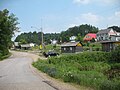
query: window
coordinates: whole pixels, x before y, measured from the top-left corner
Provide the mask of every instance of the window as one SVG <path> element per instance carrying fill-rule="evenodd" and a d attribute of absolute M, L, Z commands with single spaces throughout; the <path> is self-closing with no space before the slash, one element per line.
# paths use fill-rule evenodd
<path fill-rule="evenodd" d="M 70 47 L 71 52 L 72 51 L 72 47 Z"/>
<path fill-rule="evenodd" d="M 63 49 L 66 50 L 66 48 Z"/>

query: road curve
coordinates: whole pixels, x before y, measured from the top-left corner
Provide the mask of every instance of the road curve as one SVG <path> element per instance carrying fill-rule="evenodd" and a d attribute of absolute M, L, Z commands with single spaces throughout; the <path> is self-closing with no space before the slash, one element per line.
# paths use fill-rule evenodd
<path fill-rule="evenodd" d="M 32 72 L 30 68 L 30 64 L 31 64 L 33 60 L 32 61 L 31 57 L 29 57 L 28 53 L 20 52 L 12 52 L 13 54 L 10 58 L 0 62 L 0 90 L 56 90 L 56 89 L 45 82 L 43 78 L 39 77 Z"/>

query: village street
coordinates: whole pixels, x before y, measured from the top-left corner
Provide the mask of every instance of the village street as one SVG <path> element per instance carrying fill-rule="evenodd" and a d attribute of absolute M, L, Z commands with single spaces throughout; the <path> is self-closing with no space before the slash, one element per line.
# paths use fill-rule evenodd
<path fill-rule="evenodd" d="M 44 78 L 43 80 L 42 78 L 35 75 L 30 68 L 29 64 L 30 65 L 32 61 L 32 59 L 30 57 L 29 58 L 27 53 L 14 52 L 14 53 L 10 58 L 0 62 L 0 90 L 55 90 L 54 88 L 44 82 Z"/>
<path fill-rule="evenodd" d="M 9 58 L 0 62 L 0 90 L 78 90 L 72 86 L 61 83 L 54 81 L 53 82 L 47 78 L 48 77 L 43 74 L 43 73 L 40 75 L 34 72 L 36 71 L 34 69 L 31 65 L 32 62 L 38 58 L 36 54 L 36 56 L 32 54 L 23 52 L 18 52 L 12 51 L 12 53 L 13 55 Z M 40 73 L 39 71 L 38 73 Z"/>

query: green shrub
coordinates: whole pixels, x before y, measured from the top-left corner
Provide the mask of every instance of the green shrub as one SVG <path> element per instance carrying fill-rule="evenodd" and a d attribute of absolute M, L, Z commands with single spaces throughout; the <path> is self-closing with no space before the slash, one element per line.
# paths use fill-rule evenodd
<path fill-rule="evenodd" d="M 110 58 L 110 62 L 119 63 L 120 63 L 120 47 L 119 45 L 116 49 L 111 52 Z"/>
<path fill-rule="evenodd" d="M 84 62 L 80 63 L 78 68 L 79 68 L 80 71 L 91 71 L 92 69 L 92 71 L 105 72 L 109 70 L 110 70 L 111 67 L 109 67 L 111 66 L 106 63 L 102 62 L 96 62 L 90 61 L 88 62 Z"/>
<path fill-rule="evenodd" d="M 100 90 L 120 90 L 120 83 L 116 82 L 113 82 L 109 80 L 105 80 L 105 81 L 101 83 L 100 88 Z"/>
<path fill-rule="evenodd" d="M 120 88 L 120 79 L 119 77 L 120 75 L 118 71 L 120 67 L 120 64 L 118 63 L 112 63 L 114 64 L 109 63 L 110 57 L 109 58 L 110 53 L 102 52 L 85 52 L 83 53 L 75 54 L 71 55 L 73 54 L 64 55 L 59 57 L 52 57 L 47 59 L 49 60 L 40 60 L 36 62 L 33 63 L 34 66 L 40 70 L 46 73 L 51 76 L 56 78 L 60 78 L 64 80 L 66 82 L 70 82 L 91 87 L 98 90 L 119 90 Z M 111 74 L 112 78 L 112 79 L 109 77 Z M 106 74 L 107 73 L 109 74 Z"/>

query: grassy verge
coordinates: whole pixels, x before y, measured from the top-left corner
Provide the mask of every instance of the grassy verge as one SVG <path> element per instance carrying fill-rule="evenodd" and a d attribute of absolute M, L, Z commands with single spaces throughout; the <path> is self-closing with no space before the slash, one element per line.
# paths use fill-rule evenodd
<path fill-rule="evenodd" d="M 110 60 L 110 56 L 109 58 L 110 53 L 100 52 L 94 52 L 88 53 L 90 52 L 85 52 L 83 53 L 71 55 L 65 55 L 60 57 L 56 57 L 48 58 L 48 60 L 38 60 L 38 61 L 33 63 L 33 66 L 42 71 L 46 73 L 52 77 L 56 78 L 60 78 L 61 79 L 65 81 L 63 82 L 70 82 L 75 83 L 79 85 L 87 86 L 97 90 L 120 90 L 120 70 L 119 63 L 113 63 L 111 64 L 109 60 Z"/>
<path fill-rule="evenodd" d="M 12 54 L 10 52 L 9 54 L 4 56 L 0 55 L 0 61 L 1 61 L 11 56 Z"/>

